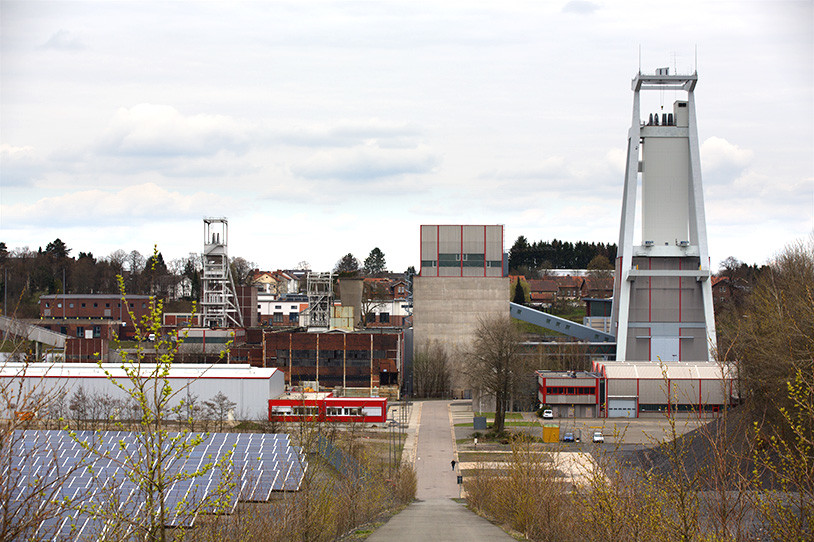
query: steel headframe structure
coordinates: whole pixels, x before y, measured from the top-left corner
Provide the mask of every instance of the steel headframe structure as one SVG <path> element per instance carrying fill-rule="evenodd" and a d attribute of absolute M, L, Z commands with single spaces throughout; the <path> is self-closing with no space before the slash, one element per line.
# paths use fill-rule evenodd
<path fill-rule="evenodd" d="M 633 99 L 632 125 L 629 131 L 622 211 L 615 279 L 611 330 L 615 330 L 618 361 L 692 361 L 713 360 L 716 340 L 704 204 L 702 186 L 694 91 L 697 81 L 697 72 L 690 75 L 669 75 L 669 68 L 660 68 L 654 76 L 638 73 L 632 81 Z M 643 122 L 640 111 L 640 91 L 662 91 L 666 90 L 687 92 L 687 99 L 674 101 L 673 113 L 651 114 L 648 122 Z M 640 171 L 642 186 L 642 241 L 634 246 L 634 229 L 638 179 Z"/>
<path fill-rule="evenodd" d="M 330 327 L 330 312 L 332 304 L 333 294 L 332 288 L 333 284 L 333 274 L 329 272 L 316 273 L 310 271 L 307 276 L 307 292 L 309 304 L 308 311 L 309 318 L 308 329 L 315 331 L 325 330 L 326 332 Z"/>
<path fill-rule="evenodd" d="M 243 327 L 243 320 L 237 301 L 236 291 L 229 264 L 228 251 L 228 219 L 221 217 L 204 217 L 204 238 L 203 269 L 201 307 L 203 326 L 213 328 L 224 328 L 232 326 Z"/>

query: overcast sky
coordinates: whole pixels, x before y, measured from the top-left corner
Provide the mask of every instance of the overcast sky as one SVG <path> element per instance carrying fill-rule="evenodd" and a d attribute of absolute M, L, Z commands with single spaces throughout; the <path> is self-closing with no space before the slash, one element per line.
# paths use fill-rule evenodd
<path fill-rule="evenodd" d="M 119 248 L 149 254 L 156 243 L 167 260 L 203 250 L 203 216 L 229 217 L 231 256 L 242 256 L 266 269 L 289 268 L 304 260 L 315 270 L 329 270 L 348 251 L 363 260 L 375 245 L 384 251 L 390 270 L 419 264 L 419 224 L 504 224 L 506 250 L 516 239 L 618 242 L 627 131 L 631 123 L 631 80 L 639 67 L 650 73 L 662 65 L 686 74 L 698 68 L 696 96 L 712 268 L 729 255 L 761 264 L 789 242 L 808 236 L 814 228 L 814 13 L 811 1 L 663 2 L 335 2 L 13 2 L 0 0 L 0 238 L 10 249 L 27 246 L 34 250 L 59 236 L 71 249 L 104 256 Z M 666 110 L 682 95 L 649 93 L 642 112 Z"/>

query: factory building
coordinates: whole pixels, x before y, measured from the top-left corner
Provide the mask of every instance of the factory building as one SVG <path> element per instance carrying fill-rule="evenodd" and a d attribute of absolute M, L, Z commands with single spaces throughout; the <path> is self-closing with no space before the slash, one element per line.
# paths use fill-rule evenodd
<path fill-rule="evenodd" d="M 175 364 L 170 367 L 167 378 L 173 390 L 182 392 L 173 395 L 168 405 L 169 410 L 178 405 L 180 401 L 194 395 L 201 401 L 208 401 L 220 392 L 236 404 L 232 413 L 233 418 L 243 420 L 266 419 L 268 415 L 268 401 L 283 394 L 285 390 L 283 371 L 272 368 L 258 368 L 243 364 L 219 365 Z M 0 386 L 6 387 L 12 379 L 16 383 L 21 379 L 26 392 L 38 394 L 63 394 L 68 399 L 81 388 L 84 394 L 92 401 L 104 396 L 119 400 L 126 400 L 130 397 L 118 386 L 128 389 L 132 386 L 120 363 L 105 364 L 87 363 L 38 363 L 34 364 L 6 363 L 0 366 Z M 155 370 L 155 364 L 141 364 L 141 373 L 147 381 Z M 0 416 L 8 418 L 17 415 L 4 409 L 16 407 L 0 404 Z"/>
<path fill-rule="evenodd" d="M 713 362 L 699 362 L 695 363 L 673 362 L 663 364 L 595 361 L 591 372 L 563 371 L 537 371 L 539 403 L 553 409 L 555 417 L 587 417 L 628 418 L 661 417 L 668 415 L 679 417 L 713 417 L 737 402 L 736 376 L 732 367 L 722 367 Z"/>

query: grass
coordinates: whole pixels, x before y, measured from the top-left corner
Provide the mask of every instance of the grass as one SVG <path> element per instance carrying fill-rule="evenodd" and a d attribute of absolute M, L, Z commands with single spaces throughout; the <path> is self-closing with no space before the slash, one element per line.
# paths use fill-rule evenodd
<path fill-rule="evenodd" d="M 535 421 L 516 421 L 506 420 L 503 424 L 507 427 L 535 427 L 539 425 L 539 423 Z M 473 427 L 473 422 L 467 422 L 465 423 L 457 423 L 453 425 L 456 427 Z"/>
<path fill-rule="evenodd" d="M 514 419 L 522 419 L 522 414 L 518 412 L 505 412 L 505 420 Z M 496 417 L 494 412 L 479 412 L 474 414 L 474 416 L 492 418 Z"/>

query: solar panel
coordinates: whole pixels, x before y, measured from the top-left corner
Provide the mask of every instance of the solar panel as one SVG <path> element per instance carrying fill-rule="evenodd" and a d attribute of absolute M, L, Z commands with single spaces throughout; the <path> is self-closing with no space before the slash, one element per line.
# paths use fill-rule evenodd
<path fill-rule="evenodd" d="M 59 483 L 61 477 L 65 478 L 51 497 L 54 501 L 69 499 L 71 504 L 23 536 L 46 540 L 100 539 L 110 535 L 113 525 L 107 521 L 114 517 L 136 519 L 146 512 L 143 495 L 128 469 L 144 455 L 141 434 L 127 431 L 99 431 L 28 430 L 15 432 L 11 460 L 0 475 L 7 476 L 10 472 L 19 473 L 18 490 L 9 505 L 19 507 L 40 483 Z M 213 433 L 194 444 L 203 434 L 169 433 L 163 449 L 170 450 L 173 445 L 186 449 L 165 463 L 165 475 L 174 480 L 164 493 L 164 504 L 167 511 L 166 527 L 193 527 L 198 512 L 233 513 L 239 501 L 269 501 L 273 491 L 293 491 L 299 488 L 308 465 L 302 450 L 291 446 L 288 434 Z M 223 495 L 218 490 L 227 482 L 232 488 Z M 124 535 L 133 530 L 131 525 L 124 525 Z M 202 475 L 194 476 L 201 468 L 207 471 Z"/>

